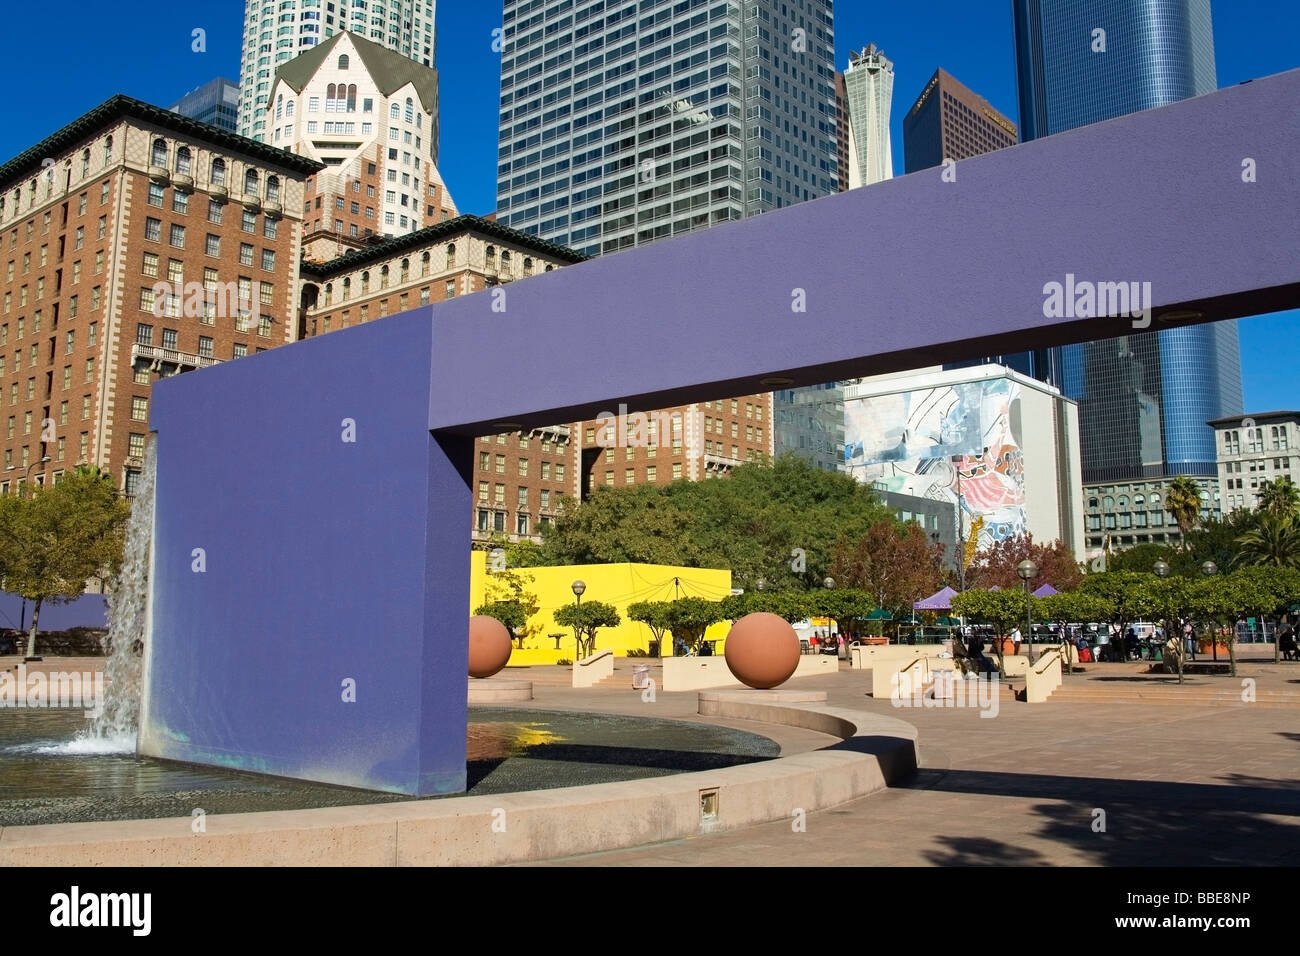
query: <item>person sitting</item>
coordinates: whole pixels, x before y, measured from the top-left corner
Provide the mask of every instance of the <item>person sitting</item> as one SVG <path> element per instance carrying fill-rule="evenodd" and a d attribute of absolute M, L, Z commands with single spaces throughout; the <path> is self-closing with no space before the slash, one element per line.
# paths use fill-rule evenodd
<path fill-rule="evenodd" d="M 1296 632 L 1291 626 L 1283 630 L 1279 636 L 1279 645 L 1283 660 L 1300 660 L 1300 645 L 1298 645 Z"/>
<path fill-rule="evenodd" d="M 972 634 L 967 644 L 968 655 L 971 661 L 981 668 L 987 676 L 991 677 L 993 673 L 993 664 L 983 653 L 985 643 L 982 637 L 976 634 Z"/>
<path fill-rule="evenodd" d="M 1125 638 L 1124 644 L 1125 654 L 1128 660 L 1132 660 L 1139 659 L 1141 642 L 1134 629 L 1130 628 Z"/>

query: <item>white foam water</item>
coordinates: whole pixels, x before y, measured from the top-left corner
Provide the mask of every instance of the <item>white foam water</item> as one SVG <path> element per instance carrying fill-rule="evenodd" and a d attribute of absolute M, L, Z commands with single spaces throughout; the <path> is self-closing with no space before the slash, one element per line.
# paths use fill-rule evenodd
<path fill-rule="evenodd" d="M 67 753 L 115 753 L 126 747 L 134 752 L 141 691 L 141 677 L 148 598 L 148 577 L 152 539 L 156 466 L 152 443 L 146 450 L 126 531 L 124 559 L 120 572 L 106 595 L 109 612 L 109 657 L 105 668 L 106 690 L 103 712 L 91 722 L 90 727 L 67 744 Z"/>

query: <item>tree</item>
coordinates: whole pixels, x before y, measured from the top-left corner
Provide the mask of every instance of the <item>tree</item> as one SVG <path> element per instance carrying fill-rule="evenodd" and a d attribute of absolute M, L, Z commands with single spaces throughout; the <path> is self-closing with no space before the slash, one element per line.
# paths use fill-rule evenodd
<path fill-rule="evenodd" d="M 1235 612 L 1245 616 L 1255 616 L 1261 618 L 1283 612 L 1300 597 L 1300 570 L 1293 568 L 1278 568 L 1259 565 L 1239 568 L 1226 575 L 1226 583 Z M 1274 662 L 1278 664 L 1280 653 L 1279 642 L 1274 639 Z"/>
<path fill-rule="evenodd" d="M 792 624 L 805 619 L 810 615 L 812 593 L 805 591 L 748 591 L 741 594 L 728 596 L 720 602 L 724 618 L 734 621 L 750 613 L 764 612 L 774 614 Z"/>
<path fill-rule="evenodd" d="M 671 602 L 661 601 L 641 601 L 630 604 L 627 609 L 628 618 L 646 625 L 651 630 L 654 642 L 659 646 L 662 655 L 664 634 L 670 630 L 668 613 Z"/>
<path fill-rule="evenodd" d="M 1268 510 L 1259 515 L 1256 527 L 1237 538 L 1238 551 L 1235 562 L 1239 567 L 1252 565 L 1285 568 L 1300 568 L 1300 526 L 1289 516 L 1280 517 Z"/>
<path fill-rule="evenodd" d="M 1187 552 L 1176 550 L 1166 545 L 1151 543 L 1142 543 L 1108 556 L 1105 570 L 1121 571 L 1149 572 L 1161 559 L 1169 564 L 1175 573 L 1188 573 L 1191 563 L 1181 561 Z M 1182 567 L 1185 562 L 1189 567 Z"/>
<path fill-rule="evenodd" d="M 1179 528 L 1183 543 L 1183 550 L 1187 549 L 1187 536 L 1199 517 L 1201 509 L 1201 489 L 1194 479 L 1186 476 L 1177 476 L 1170 481 L 1165 494 L 1165 508 Z"/>
<path fill-rule="evenodd" d="M 1233 624 L 1242 600 L 1250 599 L 1238 589 L 1238 583 L 1226 575 L 1214 575 L 1193 581 L 1190 585 L 1189 612 L 1194 619 L 1219 626 L 1210 631 L 1211 638 L 1217 642 L 1225 642 L 1229 648 L 1230 676 L 1237 676 L 1235 652 L 1236 634 Z"/>
<path fill-rule="evenodd" d="M 721 603 L 696 597 L 686 597 L 668 603 L 666 618 L 669 629 L 675 639 L 683 642 L 693 650 L 697 650 L 709 626 L 723 620 L 725 616 Z"/>
<path fill-rule="evenodd" d="M 643 485 L 624 488 L 596 487 L 586 501 L 568 509 L 545 535 L 537 557 L 541 564 L 635 562 L 730 569 L 736 585 L 754 589 L 761 578 L 771 591 L 806 588 L 826 577 L 830 547 L 839 534 L 863 535 L 872 522 L 893 516 L 868 487 L 845 475 L 816 468 L 802 458 L 789 454 L 773 462 L 755 462 L 736 467 L 726 481 L 677 481 L 665 486 Z"/>
<path fill-rule="evenodd" d="M 1101 572 L 1087 575 L 1078 588 L 1079 592 L 1103 599 L 1111 610 L 1108 621 L 1119 626 L 1120 635 L 1124 634 L 1129 624 L 1154 614 L 1157 603 L 1153 589 L 1159 580 L 1153 573 L 1122 570 Z"/>
<path fill-rule="evenodd" d="M 951 605 L 953 612 L 975 623 L 983 623 L 991 626 L 995 634 L 994 648 L 1000 673 L 1005 674 L 1003 640 L 1013 629 L 1026 620 L 1026 596 L 1023 590 L 1013 589 L 1001 590 L 969 589 L 952 598 Z"/>
<path fill-rule="evenodd" d="M 838 631 L 847 644 L 851 637 L 858 635 L 876 605 L 871 592 L 859 589 L 836 589 L 809 592 L 809 601 L 813 615 L 829 617 L 834 620 Z"/>
<path fill-rule="evenodd" d="M 1067 625 L 1109 621 L 1114 613 L 1113 604 L 1103 596 L 1075 590 L 1045 596 L 1037 601 L 1038 615 L 1041 619 L 1061 624 L 1064 639 L 1068 640 Z M 1072 671 L 1071 657 L 1067 650 L 1063 662 L 1068 673 Z"/>
<path fill-rule="evenodd" d="M 67 603 L 83 593 L 89 577 L 115 577 L 122 563 L 126 522 L 131 508 L 117 493 L 112 477 L 98 468 L 81 467 L 63 476 L 57 484 L 38 486 L 32 496 L 18 495 L 0 497 L 0 565 L 4 570 L 5 587 L 33 603 L 27 655 L 37 656 L 38 620 L 43 603 Z"/>
<path fill-rule="evenodd" d="M 578 636 L 578 657 L 588 656 L 595 651 L 596 633 L 600 627 L 617 627 L 621 622 L 621 616 L 613 605 L 596 600 L 591 600 L 580 604 L 565 604 L 555 612 L 554 619 L 558 625 L 573 628 Z"/>
<path fill-rule="evenodd" d="M 532 581 L 511 567 L 503 570 L 489 570 L 485 590 L 485 602 L 473 611 L 477 615 L 493 616 L 508 628 L 512 638 L 521 642 L 533 631 L 540 631 L 542 625 L 538 623 L 529 629 L 528 622 L 538 611 L 540 607 L 539 598 L 526 587 Z"/>
<path fill-rule="evenodd" d="M 1282 475 L 1275 479 L 1262 482 L 1259 489 L 1257 499 L 1257 510 L 1274 517 L 1295 519 L 1300 513 L 1300 489 L 1294 484 L 1289 476 Z"/>
<path fill-rule="evenodd" d="M 911 613 L 913 602 L 938 590 L 943 580 L 942 568 L 943 546 L 931 541 L 920 526 L 913 522 L 900 523 L 892 518 L 873 522 L 862 537 L 843 535 L 837 541 L 832 551 L 830 574 L 841 586 L 869 591 L 878 607 L 896 614 Z"/>
<path fill-rule="evenodd" d="M 1070 549 L 1059 539 L 1048 545 L 1036 544 L 1030 534 L 999 540 L 991 547 L 977 553 L 974 561 L 967 573 L 967 586 L 979 588 L 1023 588 L 1023 582 L 1018 573 L 1018 565 L 1028 558 L 1038 566 L 1038 574 L 1030 583 L 1031 590 L 1047 583 L 1062 591 L 1074 589 L 1082 578 L 1082 572 Z"/>
<path fill-rule="evenodd" d="M 1249 509 L 1238 508 L 1220 518 L 1214 517 L 1201 519 L 1186 538 L 1187 548 L 1168 560 L 1175 573 L 1199 575 L 1201 565 L 1206 561 L 1212 561 L 1218 568 L 1226 570 L 1233 566 L 1239 548 L 1238 539 L 1258 526 L 1258 515 Z"/>

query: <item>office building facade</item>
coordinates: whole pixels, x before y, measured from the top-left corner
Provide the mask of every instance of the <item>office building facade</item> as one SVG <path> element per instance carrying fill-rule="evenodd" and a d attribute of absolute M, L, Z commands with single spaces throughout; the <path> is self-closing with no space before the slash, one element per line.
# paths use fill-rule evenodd
<path fill-rule="evenodd" d="M 1300 480 L 1300 411 L 1271 411 L 1244 416 L 1238 415 L 1212 420 L 1207 423 L 1214 430 L 1217 451 L 1218 481 L 1221 491 L 1222 512 L 1226 514 L 1236 510 L 1253 510 L 1259 506 L 1259 492 L 1263 484 L 1283 477 L 1296 481 Z"/>
<path fill-rule="evenodd" d="M 265 142 L 268 127 L 265 115 L 276 68 L 343 31 L 350 31 L 426 67 L 436 66 L 435 0 L 352 0 L 351 5 L 345 0 L 246 0 L 241 60 L 238 129 L 241 135 Z"/>
<path fill-rule="evenodd" d="M 1018 136 L 1015 124 L 945 70 L 937 69 L 903 119 L 904 159 L 906 173 L 942 165 L 945 159 L 958 161 L 1017 144 Z"/>
<path fill-rule="evenodd" d="M 856 188 L 892 178 L 893 168 L 890 122 L 894 77 L 893 64 L 874 43 L 859 51 L 850 53 L 848 65 L 842 75 L 846 113 L 847 138 L 848 188 Z"/>
<path fill-rule="evenodd" d="M 1236 322 L 1223 322 L 1063 347 L 1053 351 L 1050 377 L 1064 392 L 1080 402 L 1084 478 L 1089 484 L 1123 482 L 1178 474 L 1212 477 L 1217 473 L 1214 436 L 1206 421 L 1242 412 L 1242 386 Z M 1027 140 L 1213 91 L 1216 85 L 1210 0 L 1014 0 L 1014 16 L 1021 129 Z"/>
<path fill-rule="evenodd" d="M 457 216 L 456 207 L 437 170 L 438 73 L 349 32 L 343 32 L 277 69 L 267 115 L 270 144 L 316 160 L 326 167 L 309 181 L 304 203 L 304 225 L 309 235 L 322 231 L 356 237 L 406 234 Z"/>
<path fill-rule="evenodd" d="M 226 79 L 218 77 L 185 95 L 168 109 L 172 111 L 230 132 L 237 132 L 238 125 L 239 91 L 238 85 Z"/>

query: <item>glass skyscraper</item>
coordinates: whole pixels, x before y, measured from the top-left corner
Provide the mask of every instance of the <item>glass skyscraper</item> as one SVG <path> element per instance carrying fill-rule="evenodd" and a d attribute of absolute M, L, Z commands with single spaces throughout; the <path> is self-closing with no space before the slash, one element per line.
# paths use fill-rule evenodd
<path fill-rule="evenodd" d="M 838 175 L 832 0 L 751 0 L 743 5 L 717 0 L 505 0 L 499 128 L 497 215 L 501 223 L 589 255 L 606 254 L 835 193 Z M 795 431 L 811 414 L 795 389 L 776 395 L 775 451 L 825 444 L 826 430 L 813 421 L 802 443 Z M 837 468 L 842 450 L 833 449 L 824 456 L 808 455 L 829 468 Z M 741 268 L 745 264 L 713 263 L 702 268 Z"/>
<path fill-rule="evenodd" d="M 1216 475 L 1214 436 L 1207 420 L 1242 412 L 1242 388 L 1237 323 L 1220 322 L 1053 349 L 1050 376 L 1068 396 L 1079 400 L 1084 484 L 1185 474 Z M 1210 0 L 1013 0 L 1021 131 L 1024 141 L 1214 91 L 1216 82 Z"/>

